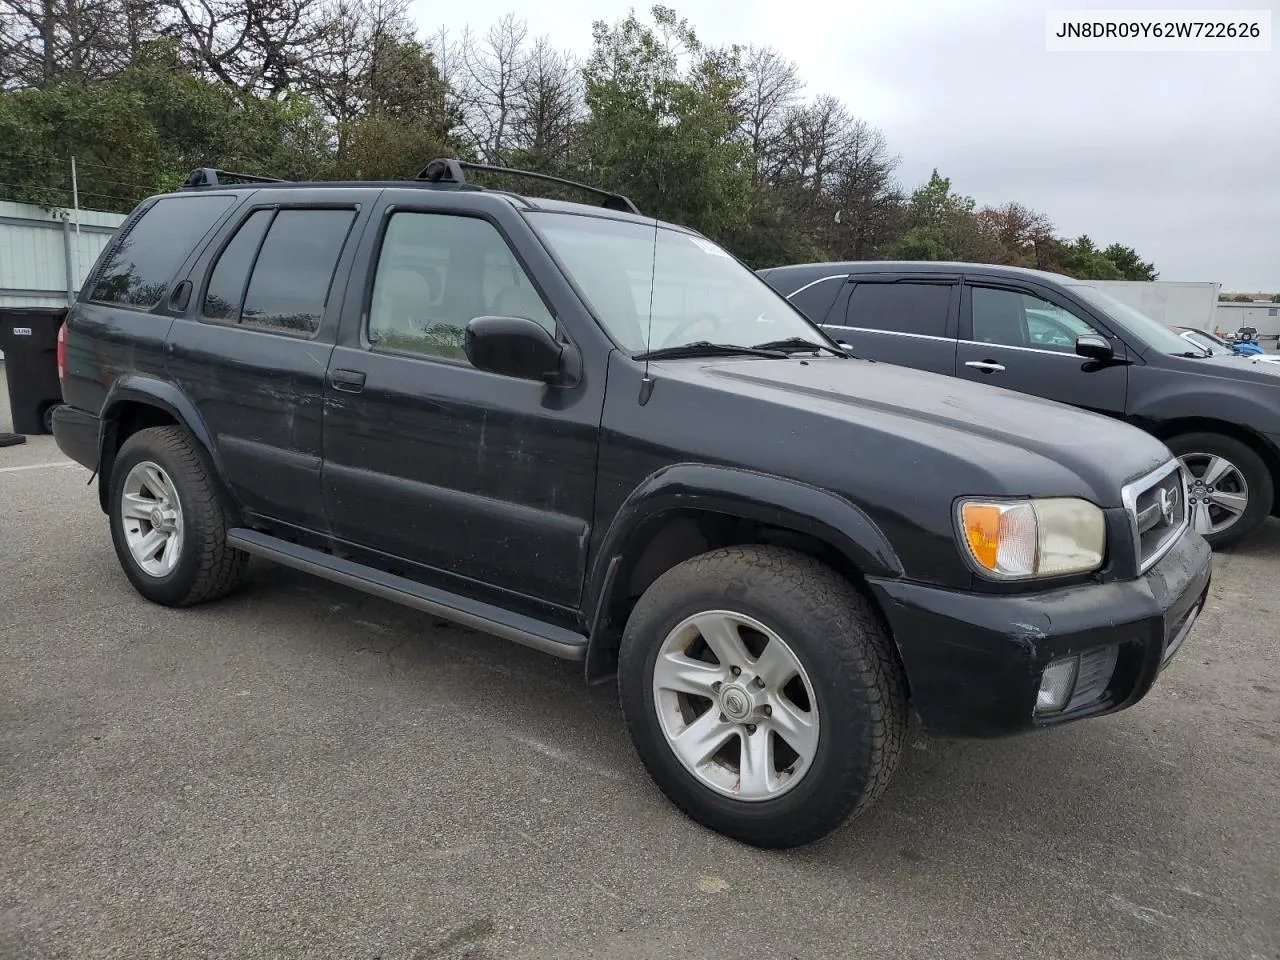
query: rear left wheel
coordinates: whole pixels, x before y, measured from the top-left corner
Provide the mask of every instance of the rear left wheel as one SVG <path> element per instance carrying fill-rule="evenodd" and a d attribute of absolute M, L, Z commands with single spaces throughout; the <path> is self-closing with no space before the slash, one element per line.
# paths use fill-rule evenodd
<path fill-rule="evenodd" d="M 217 482 L 200 451 L 184 430 L 174 425 L 140 430 L 125 441 L 113 463 L 110 480 L 109 505 L 112 541 L 124 572 L 138 592 L 153 602 L 170 606 L 185 606 L 225 595 L 239 583 L 249 557 L 227 545 L 228 516 Z"/>

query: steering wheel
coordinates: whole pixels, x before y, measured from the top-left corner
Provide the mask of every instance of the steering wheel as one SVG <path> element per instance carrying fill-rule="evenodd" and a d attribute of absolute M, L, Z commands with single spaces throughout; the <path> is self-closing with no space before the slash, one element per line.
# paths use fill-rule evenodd
<path fill-rule="evenodd" d="M 689 342 L 682 339 L 682 335 L 691 328 L 702 322 L 709 322 L 713 328 L 718 328 L 722 321 L 720 317 L 713 313 L 704 311 L 690 317 L 678 325 L 664 340 L 662 346 L 679 345 L 683 342 Z M 714 331 L 706 337 L 698 337 L 694 339 L 713 339 Z"/>

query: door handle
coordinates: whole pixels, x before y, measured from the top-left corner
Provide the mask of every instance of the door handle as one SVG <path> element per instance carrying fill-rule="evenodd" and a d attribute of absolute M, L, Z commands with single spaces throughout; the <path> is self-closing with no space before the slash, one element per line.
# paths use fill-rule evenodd
<path fill-rule="evenodd" d="M 987 373 L 1004 371 L 1005 367 L 1001 364 L 991 361 L 967 361 L 964 366 L 975 368 Z"/>
<path fill-rule="evenodd" d="M 329 377 L 331 385 L 337 390 L 352 393 L 358 393 L 362 391 L 367 376 L 364 372 L 341 369 L 331 370 Z"/>

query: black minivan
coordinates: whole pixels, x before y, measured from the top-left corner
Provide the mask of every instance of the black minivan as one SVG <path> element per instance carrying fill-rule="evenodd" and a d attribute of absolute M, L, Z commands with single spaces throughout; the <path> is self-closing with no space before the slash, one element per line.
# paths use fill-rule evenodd
<path fill-rule="evenodd" d="M 1125 420 L 1161 438 L 1184 463 L 1194 526 L 1216 548 L 1235 543 L 1256 531 L 1268 516 L 1280 516 L 1274 492 L 1280 477 L 1280 364 L 1260 363 L 1244 357 L 1211 356 L 1165 326 L 1084 281 L 1059 274 L 1006 266 L 961 263 L 880 261 L 803 264 L 764 269 L 757 272 L 791 303 L 862 357 L 981 382 L 1061 402 Z"/>

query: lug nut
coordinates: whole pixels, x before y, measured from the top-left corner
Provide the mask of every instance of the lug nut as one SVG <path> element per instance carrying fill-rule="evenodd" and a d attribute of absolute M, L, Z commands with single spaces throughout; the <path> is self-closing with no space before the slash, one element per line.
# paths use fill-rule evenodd
<path fill-rule="evenodd" d="M 758 675 L 753 682 L 757 688 L 764 688 L 766 684 L 763 678 Z"/>
<path fill-rule="evenodd" d="M 728 718 L 724 713 L 720 713 L 719 719 L 721 723 L 728 723 Z"/>
<path fill-rule="evenodd" d="M 712 683 L 711 687 L 713 691 L 718 692 L 722 686 L 722 682 L 717 680 Z"/>
<path fill-rule="evenodd" d="M 757 728 L 755 724 L 746 724 L 746 730 L 749 735 L 754 734 Z"/>
<path fill-rule="evenodd" d="M 738 676 L 742 673 L 741 668 L 735 665 L 731 667 L 731 672 L 734 676 Z"/>
<path fill-rule="evenodd" d="M 762 707 L 762 712 L 764 716 L 769 717 L 772 715 L 772 709 L 770 705 L 766 705 Z"/>

